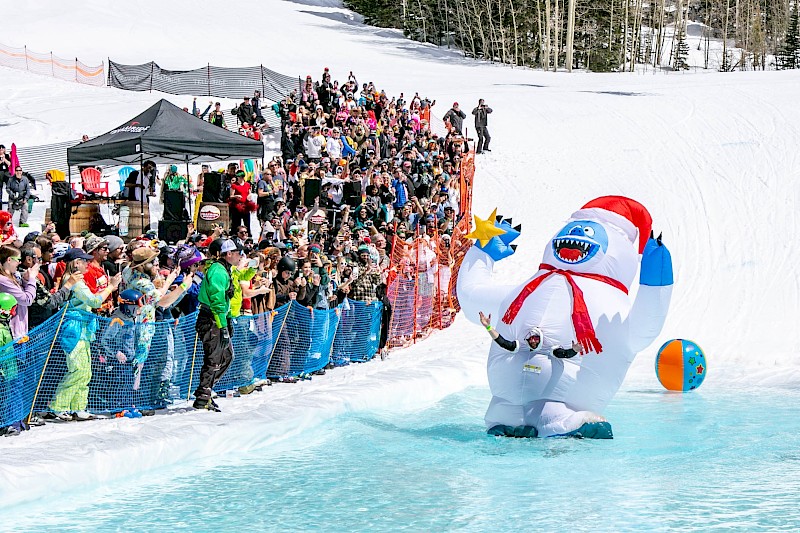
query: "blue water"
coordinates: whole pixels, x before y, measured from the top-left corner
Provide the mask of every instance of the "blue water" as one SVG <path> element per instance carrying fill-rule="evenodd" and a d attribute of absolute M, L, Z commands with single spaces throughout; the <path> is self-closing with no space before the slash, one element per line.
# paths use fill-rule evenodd
<path fill-rule="evenodd" d="M 181 465 L 170 470 L 90 490 L 81 496 L 53 498 L 14 513 L 25 518 L 13 521 L 15 531 L 213 531 L 257 530 L 394 531 L 466 530 L 471 531 L 609 531 L 654 530 L 797 531 L 800 527 L 800 420 L 795 411 L 800 395 L 785 392 L 728 394 L 696 392 L 684 395 L 650 391 L 621 392 L 606 413 L 614 426 L 615 440 L 523 439 L 486 437 L 481 417 L 489 398 L 486 389 L 471 389 L 450 397 L 420 412 L 350 414 L 329 421 L 295 439 L 240 456 L 220 457 L 212 464 Z"/>

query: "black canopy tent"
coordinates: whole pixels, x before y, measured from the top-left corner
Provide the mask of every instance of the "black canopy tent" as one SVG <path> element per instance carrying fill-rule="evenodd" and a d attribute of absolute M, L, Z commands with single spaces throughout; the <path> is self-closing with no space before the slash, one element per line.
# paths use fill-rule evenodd
<path fill-rule="evenodd" d="M 71 183 L 71 168 L 75 165 L 96 166 L 138 163 L 140 167 L 144 160 L 151 160 L 156 164 L 184 162 L 188 170 L 189 162 L 212 161 L 222 161 L 235 159 L 264 159 L 263 143 L 213 125 L 208 122 L 182 110 L 166 100 L 161 100 L 136 117 L 102 135 L 67 149 L 67 157 Z M 145 196 L 144 192 L 140 196 L 143 205 Z"/>

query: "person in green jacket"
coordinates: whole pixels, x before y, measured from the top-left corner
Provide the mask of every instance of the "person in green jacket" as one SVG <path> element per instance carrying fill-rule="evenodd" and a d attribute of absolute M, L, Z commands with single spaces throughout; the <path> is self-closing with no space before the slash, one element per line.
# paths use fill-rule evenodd
<path fill-rule="evenodd" d="M 206 409 L 220 412 L 219 408 L 212 398 L 213 387 L 225 373 L 233 360 L 233 353 L 231 345 L 231 338 L 233 331 L 231 309 L 231 301 L 235 289 L 230 267 L 239 264 L 241 255 L 235 243 L 228 239 L 216 239 L 209 247 L 209 254 L 214 260 L 206 269 L 204 278 L 200 286 L 198 298 L 199 308 L 196 329 L 203 345 L 204 357 L 198 387 L 194 393 L 196 399 L 193 405 L 194 409 Z"/>

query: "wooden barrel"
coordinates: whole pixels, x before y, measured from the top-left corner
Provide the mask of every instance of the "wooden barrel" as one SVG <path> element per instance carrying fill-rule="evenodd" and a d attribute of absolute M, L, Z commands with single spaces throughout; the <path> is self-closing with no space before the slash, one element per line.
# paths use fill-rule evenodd
<path fill-rule="evenodd" d="M 77 235 L 84 231 L 89 231 L 92 220 L 96 215 L 99 216 L 99 204 L 87 203 L 86 204 L 82 204 L 77 208 L 77 212 L 73 212 L 70 218 L 69 226 L 70 234 Z"/>
<path fill-rule="evenodd" d="M 137 238 L 144 233 L 149 230 L 151 221 L 150 219 L 149 202 L 145 201 L 144 203 L 137 201 L 129 201 L 123 204 L 129 208 L 128 229 L 128 235 L 124 239 L 129 240 Z"/>
<path fill-rule="evenodd" d="M 227 203 L 201 202 L 196 226 L 198 233 L 210 234 L 213 230 L 213 224 L 220 224 L 225 230 L 230 230 L 229 207 Z"/>

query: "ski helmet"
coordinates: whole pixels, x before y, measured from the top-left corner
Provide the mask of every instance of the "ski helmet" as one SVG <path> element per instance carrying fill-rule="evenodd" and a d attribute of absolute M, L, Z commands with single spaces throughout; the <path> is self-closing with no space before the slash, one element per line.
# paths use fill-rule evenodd
<path fill-rule="evenodd" d="M 17 300 L 13 295 L 5 293 L 0 293 L 0 319 L 7 320 L 16 316 Z"/>
<path fill-rule="evenodd" d="M 297 269 L 295 261 L 289 256 L 285 256 L 278 261 L 277 269 L 279 273 L 284 271 L 288 271 L 294 273 Z"/>
<path fill-rule="evenodd" d="M 144 294 L 135 289 L 126 289 L 120 293 L 119 300 L 120 310 L 128 317 L 133 318 L 136 314 L 136 309 L 144 304 Z"/>

